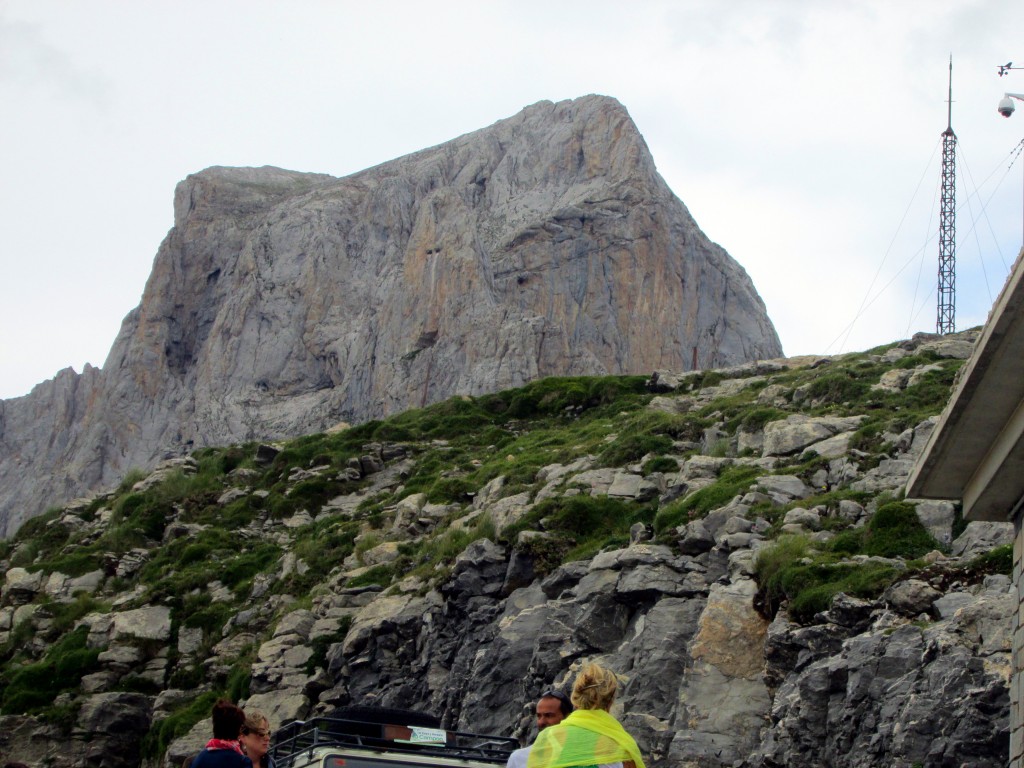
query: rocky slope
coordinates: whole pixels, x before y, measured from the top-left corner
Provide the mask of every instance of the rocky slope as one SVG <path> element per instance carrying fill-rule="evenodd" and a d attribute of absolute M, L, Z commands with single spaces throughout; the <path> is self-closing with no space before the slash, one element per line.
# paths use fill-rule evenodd
<path fill-rule="evenodd" d="M 0 537 L 48 505 L 118 480 L 126 471 L 199 446 L 301 435 L 345 421 L 358 423 L 461 394 L 492 392 L 551 375 L 647 373 L 658 368 L 677 370 L 725 365 L 781 354 L 779 341 L 748 275 L 720 247 L 709 241 L 657 173 L 649 151 L 625 109 L 612 98 L 592 96 L 559 103 L 542 102 L 488 128 L 342 179 L 273 169 L 212 168 L 187 178 L 174 192 L 175 224 L 160 248 L 140 305 L 127 316 L 102 370 L 64 371 L 25 397 L 0 402 Z"/>
<path fill-rule="evenodd" d="M 1010 530 L 998 524 L 962 523 L 952 503 L 901 501 L 902 488 L 973 339 L 969 332 L 956 338 L 919 338 L 867 354 L 808 360 L 776 360 L 687 375 L 662 372 L 651 378 L 556 379 L 492 396 L 461 398 L 369 425 L 289 443 L 200 451 L 110 491 L 34 520 L 0 549 L 0 659 L 0 753 L 57 767 L 177 764 L 206 737 L 211 698 L 224 693 L 268 712 L 276 725 L 350 703 L 429 709 L 449 727 L 530 737 L 529 706 L 551 684 L 567 687 L 582 660 L 598 659 L 622 675 L 624 690 L 615 712 L 636 736 L 651 766 L 1001 766 L 1007 764 L 1011 633 L 1015 600 L 1008 573 Z"/>

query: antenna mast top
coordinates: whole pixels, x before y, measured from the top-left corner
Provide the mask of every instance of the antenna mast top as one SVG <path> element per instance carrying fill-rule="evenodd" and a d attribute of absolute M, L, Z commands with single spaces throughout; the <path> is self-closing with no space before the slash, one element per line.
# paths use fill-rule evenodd
<path fill-rule="evenodd" d="M 952 57 L 950 54 L 949 65 L 948 98 L 947 103 L 948 107 L 947 114 L 947 126 L 946 133 L 952 134 L 953 132 L 951 125 L 952 86 Z"/>
<path fill-rule="evenodd" d="M 947 119 L 947 127 L 943 134 L 943 148 L 939 238 L 938 290 L 936 333 L 943 334 L 954 332 L 955 328 L 955 155 L 957 139 L 951 125 L 952 86 L 952 59 L 950 55 L 949 72 L 949 89 Z"/>

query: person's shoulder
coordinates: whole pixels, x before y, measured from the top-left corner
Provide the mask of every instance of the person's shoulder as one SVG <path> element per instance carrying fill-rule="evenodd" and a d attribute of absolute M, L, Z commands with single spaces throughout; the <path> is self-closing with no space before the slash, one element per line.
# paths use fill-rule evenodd
<path fill-rule="evenodd" d="M 507 768 L 526 768 L 529 754 L 531 747 L 527 746 L 513 751 L 509 756 L 506 764 Z"/>
<path fill-rule="evenodd" d="M 231 750 L 204 750 L 193 758 L 190 768 L 252 768 L 252 759 Z"/>

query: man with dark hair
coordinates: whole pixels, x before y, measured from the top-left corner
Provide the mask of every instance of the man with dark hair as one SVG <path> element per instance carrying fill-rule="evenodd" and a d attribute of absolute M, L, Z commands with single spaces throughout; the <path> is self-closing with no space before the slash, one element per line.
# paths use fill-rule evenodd
<path fill-rule="evenodd" d="M 562 692 L 554 689 L 550 689 L 543 692 L 540 696 L 535 706 L 536 724 L 538 733 L 548 727 L 559 723 L 573 711 L 573 706 L 568 696 Z M 507 762 L 507 768 L 526 768 L 530 746 L 513 751 Z"/>

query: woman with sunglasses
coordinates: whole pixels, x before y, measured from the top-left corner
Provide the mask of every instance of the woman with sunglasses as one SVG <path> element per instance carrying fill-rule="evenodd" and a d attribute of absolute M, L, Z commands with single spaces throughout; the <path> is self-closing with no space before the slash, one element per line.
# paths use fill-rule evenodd
<path fill-rule="evenodd" d="M 248 710 L 245 714 L 245 720 L 241 729 L 240 742 L 245 753 L 251 760 L 254 768 L 273 768 L 274 763 L 268 754 L 270 743 L 270 731 L 268 718 L 261 712 L 256 710 Z"/>

